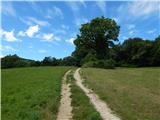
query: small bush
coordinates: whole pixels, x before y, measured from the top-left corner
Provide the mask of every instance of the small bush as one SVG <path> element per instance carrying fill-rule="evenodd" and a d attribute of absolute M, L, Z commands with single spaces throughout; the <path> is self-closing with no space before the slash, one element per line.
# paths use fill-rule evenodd
<path fill-rule="evenodd" d="M 115 65 L 115 61 L 111 59 L 107 60 L 103 60 L 91 61 L 84 64 L 83 67 L 92 67 L 99 68 L 110 69 L 114 69 Z"/>

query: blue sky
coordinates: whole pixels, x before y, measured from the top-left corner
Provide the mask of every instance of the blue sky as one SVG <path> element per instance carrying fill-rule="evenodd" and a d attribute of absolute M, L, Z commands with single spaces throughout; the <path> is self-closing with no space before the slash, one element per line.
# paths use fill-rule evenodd
<path fill-rule="evenodd" d="M 1 53 L 1 57 L 10 54 L 16 54 L 22 57 L 32 59 L 38 60 L 42 60 L 46 56 L 53 56 L 57 58 L 62 58 L 71 55 L 75 48 L 73 41 L 79 33 L 79 29 L 81 24 L 87 22 L 96 17 L 104 16 L 110 18 L 114 19 L 120 26 L 119 42 L 122 42 L 126 39 L 130 37 L 139 37 L 152 40 L 160 34 L 160 2 L 156 1 L 152 2 L 146 1 L 141 2 L 137 1 L 99 1 L 86 1 L 72 2 L 63 1 L 59 2 L 53 1 L 47 2 L 43 1 L 39 2 L 31 2 L 27 1 L 15 2 L 1 2 L 1 27 L 0 31 L 1 37 L 1 47 L 0 45 Z"/>

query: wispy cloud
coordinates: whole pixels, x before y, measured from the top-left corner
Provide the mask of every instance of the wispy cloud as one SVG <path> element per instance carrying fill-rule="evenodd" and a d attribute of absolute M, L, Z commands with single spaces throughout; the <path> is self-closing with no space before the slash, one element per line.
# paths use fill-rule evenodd
<path fill-rule="evenodd" d="M 145 19 L 154 14 L 159 12 L 160 10 L 160 6 L 159 8 L 160 2 L 156 1 L 152 1 L 146 0 L 139 1 L 135 0 L 137 1 L 133 1 L 127 2 L 125 3 L 120 5 L 117 9 L 119 16 L 118 15 L 119 19 L 123 20 L 121 19 L 125 20 L 124 19 L 128 21 L 133 21 L 133 20 L 141 18 L 141 19 Z"/>
<path fill-rule="evenodd" d="M 159 12 L 160 8 L 159 7 L 160 3 L 157 1 L 148 1 L 144 0 L 146 1 L 136 1 L 132 3 L 134 4 L 129 4 L 128 8 L 129 7 L 130 8 L 129 11 L 131 14 L 137 17 L 146 16 L 144 15 L 149 15 L 155 12 Z"/>
<path fill-rule="evenodd" d="M 128 30 L 135 29 L 135 25 L 134 24 L 131 24 L 127 25 Z"/>
<path fill-rule="evenodd" d="M 4 46 L 0 45 L 0 50 L 3 51 L 16 51 L 16 49 L 11 46 L 7 45 Z"/>
<path fill-rule="evenodd" d="M 106 12 L 106 1 L 97 1 L 96 4 L 99 8 L 103 14 L 104 16 Z"/>
<path fill-rule="evenodd" d="M 68 6 L 72 11 L 75 17 L 76 16 L 79 14 L 80 14 L 81 7 L 84 7 L 85 9 L 86 5 L 85 2 L 82 0 L 80 1 L 67 1 L 66 3 Z"/>
<path fill-rule="evenodd" d="M 147 32 L 148 34 L 152 34 L 156 32 L 158 30 L 155 29 L 151 29 L 153 30 L 148 30 Z"/>
<path fill-rule="evenodd" d="M 69 26 L 63 24 L 58 28 L 53 28 L 52 30 L 55 35 L 66 35 L 68 30 L 69 30 Z"/>
<path fill-rule="evenodd" d="M 43 49 L 38 50 L 39 53 L 47 53 L 47 50 Z"/>
<path fill-rule="evenodd" d="M 47 9 L 46 18 L 52 19 L 56 17 L 58 17 L 62 19 L 64 18 L 63 13 L 61 9 L 55 6 L 53 8 Z"/>
<path fill-rule="evenodd" d="M 48 21 L 40 20 L 36 18 L 30 16 L 28 17 L 23 18 L 21 17 L 19 18 L 21 22 L 26 23 L 24 24 L 31 25 L 38 24 L 40 26 L 49 26 L 50 24 Z"/>
<path fill-rule="evenodd" d="M 37 18 L 31 17 L 27 17 L 28 20 L 32 22 L 41 26 L 46 26 L 50 25 L 50 23 L 46 21 L 35 19 Z"/>
<path fill-rule="evenodd" d="M 16 17 L 16 12 L 12 4 L 12 2 L 2 2 L 1 5 L 1 10 L 2 14 L 4 14 L 8 16 L 11 16 Z"/>

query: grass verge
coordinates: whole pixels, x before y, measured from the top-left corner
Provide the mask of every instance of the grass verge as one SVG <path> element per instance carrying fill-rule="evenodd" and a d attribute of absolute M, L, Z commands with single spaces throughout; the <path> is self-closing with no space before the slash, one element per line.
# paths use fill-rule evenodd
<path fill-rule="evenodd" d="M 69 68 L 70 67 L 34 67 L 30 68 L 22 68 L 8 69 L 2 70 L 2 104 L 1 102 L 2 110 L 2 119 L 5 120 L 55 120 L 59 105 L 60 97 L 61 85 L 61 81 L 62 77 L 64 74 Z"/>
<path fill-rule="evenodd" d="M 83 68 L 81 72 L 82 75 L 85 80 L 85 84 L 96 93 L 99 95 L 102 100 L 106 101 L 110 108 L 114 111 L 124 120 L 160 120 L 160 73 L 160 68 L 120 68 L 113 70 L 109 70 L 90 68 Z"/>
<path fill-rule="evenodd" d="M 72 103 L 71 103 L 73 108 L 73 112 L 72 110 L 73 115 L 73 119 L 76 120 L 102 120 L 101 116 L 100 115 L 95 109 L 92 104 L 91 104 L 89 99 L 81 89 L 77 86 L 73 77 L 73 72 L 74 74 L 73 70 L 68 76 L 67 78 L 71 85 L 71 89 L 72 95 L 71 94 L 72 99 Z"/>

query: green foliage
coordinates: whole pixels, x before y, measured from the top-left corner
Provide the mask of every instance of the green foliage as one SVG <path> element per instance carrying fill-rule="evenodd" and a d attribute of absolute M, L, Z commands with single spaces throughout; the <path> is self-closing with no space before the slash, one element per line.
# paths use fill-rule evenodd
<path fill-rule="evenodd" d="M 84 64 L 83 67 L 92 67 L 99 68 L 110 69 L 114 69 L 115 65 L 115 61 L 111 59 L 107 60 L 103 60 L 91 61 Z"/>
<path fill-rule="evenodd" d="M 1 68 L 8 68 L 21 67 L 25 67 L 30 66 L 30 63 L 34 61 L 30 60 L 22 58 L 21 58 L 15 54 L 16 55 L 8 55 L 2 58 L 1 61 Z"/>
<path fill-rule="evenodd" d="M 110 57 L 116 61 L 118 67 L 119 66 L 138 66 L 140 67 L 145 66 L 160 66 L 160 42 L 159 37 L 154 41 L 148 40 L 144 40 L 140 38 L 130 38 L 124 41 L 125 42 L 121 45 L 122 44 L 115 45 L 112 49 L 111 47 L 110 53 Z"/>
<path fill-rule="evenodd" d="M 64 58 L 63 57 L 63 61 L 62 59 L 61 65 L 68 66 L 76 66 L 77 65 L 77 61 L 75 57 L 69 56 Z"/>
<path fill-rule="evenodd" d="M 71 56 L 66 57 L 62 59 L 57 59 L 54 57 L 48 56 L 50 57 L 46 57 L 41 61 L 36 61 L 22 58 L 16 55 L 8 55 L 4 57 L 1 60 L 1 68 L 12 68 L 23 67 L 38 66 L 76 66 L 77 64 L 77 59 Z"/>
<path fill-rule="evenodd" d="M 56 58 L 49 56 L 50 57 L 45 57 L 42 62 L 42 65 L 45 66 L 54 66 L 58 65 L 58 60 Z"/>
<path fill-rule="evenodd" d="M 60 98 L 61 84 L 61 79 L 64 74 L 69 68 L 70 67 L 34 67 L 30 68 L 22 68 L 6 69 L 2 70 L 2 86 L 1 91 L 2 95 L 1 102 L 2 112 L 2 116 L 1 116 L 3 120 L 54 120 L 57 118 L 56 117 L 59 105 Z"/>
<path fill-rule="evenodd" d="M 88 62 L 95 61 L 97 60 L 96 56 L 95 51 L 91 51 L 93 52 L 90 52 L 86 55 L 84 59 L 81 60 L 81 65 L 82 65 Z"/>
<path fill-rule="evenodd" d="M 108 18 L 102 17 L 98 17 L 92 20 L 88 23 L 83 24 L 80 29 L 80 36 L 79 34 L 74 42 L 75 46 L 76 44 L 76 49 L 73 53 L 73 56 L 77 57 L 80 61 L 89 53 L 94 50 L 96 53 L 96 57 L 99 59 L 103 59 L 107 57 L 108 55 L 108 50 L 110 45 L 113 45 L 113 41 L 116 41 L 119 33 L 119 27 L 114 20 Z"/>

